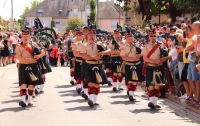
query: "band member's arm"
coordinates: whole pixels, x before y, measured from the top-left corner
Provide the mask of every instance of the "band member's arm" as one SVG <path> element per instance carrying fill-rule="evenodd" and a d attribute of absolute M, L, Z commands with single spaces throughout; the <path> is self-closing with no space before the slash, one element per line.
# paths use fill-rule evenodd
<path fill-rule="evenodd" d="M 37 55 L 34 55 L 34 59 L 36 59 L 36 60 L 41 58 L 45 56 L 46 54 L 47 53 L 43 50 L 42 49 L 41 54 Z"/>
<path fill-rule="evenodd" d="M 86 60 L 100 60 L 102 58 L 98 56 L 94 57 L 90 57 L 92 56 L 86 54 L 82 54 L 82 57 Z"/>
<path fill-rule="evenodd" d="M 148 63 L 155 64 L 160 64 L 161 63 L 160 60 L 155 60 L 147 58 L 146 54 L 145 56 L 143 56 L 144 61 Z"/>
<path fill-rule="evenodd" d="M 111 53 L 111 49 L 107 49 L 106 51 L 100 52 L 99 51 L 99 55 L 103 56 L 106 55 L 110 55 Z"/>

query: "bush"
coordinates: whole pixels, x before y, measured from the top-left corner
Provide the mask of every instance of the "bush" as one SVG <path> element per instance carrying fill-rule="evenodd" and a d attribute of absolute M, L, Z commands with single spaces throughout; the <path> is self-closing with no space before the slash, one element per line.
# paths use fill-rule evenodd
<path fill-rule="evenodd" d="M 67 24 L 66 31 L 73 30 L 76 28 L 80 28 L 84 26 L 83 22 L 77 17 L 71 17 L 70 19 L 69 17 Z"/>

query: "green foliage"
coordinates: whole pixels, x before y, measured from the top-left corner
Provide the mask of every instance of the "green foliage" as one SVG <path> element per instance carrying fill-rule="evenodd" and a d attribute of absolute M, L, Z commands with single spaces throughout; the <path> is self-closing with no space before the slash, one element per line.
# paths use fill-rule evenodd
<path fill-rule="evenodd" d="M 199 0 L 174 0 L 172 1 L 176 4 L 177 8 L 187 11 L 188 11 L 194 14 L 199 14 L 200 16 L 200 4 Z"/>
<path fill-rule="evenodd" d="M 90 15 L 90 19 L 93 24 L 95 24 L 96 14 L 96 1 L 95 0 L 91 0 L 90 3 L 90 7 L 91 11 Z"/>
<path fill-rule="evenodd" d="M 128 12 L 131 8 L 130 6 L 131 0 L 116 0 L 121 3 L 123 2 L 124 3 L 123 8 L 123 9 L 127 14 Z"/>
<path fill-rule="evenodd" d="M 1 28 L 0 29 L 3 30 L 7 30 L 8 26 L 8 21 L 4 20 L 0 15 L 0 27 L 4 27 L 3 29 Z"/>
<path fill-rule="evenodd" d="M 66 31 L 73 30 L 76 28 L 80 28 L 84 26 L 83 22 L 77 17 L 70 17 L 68 20 L 67 24 Z"/>
<path fill-rule="evenodd" d="M 23 14 L 20 16 L 21 20 L 21 25 L 23 25 L 25 20 L 25 16 L 33 10 L 36 9 L 41 2 L 41 0 L 34 0 L 31 2 L 31 6 L 30 7 L 26 7 L 24 10 Z"/>
<path fill-rule="evenodd" d="M 21 28 L 20 22 L 15 22 L 15 30 L 16 32 L 20 32 L 20 28 Z"/>
<path fill-rule="evenodd" d="M 54 28 L 55 26 L 55 21 L 52 20 L 51 23 L 51 28 Z"/>

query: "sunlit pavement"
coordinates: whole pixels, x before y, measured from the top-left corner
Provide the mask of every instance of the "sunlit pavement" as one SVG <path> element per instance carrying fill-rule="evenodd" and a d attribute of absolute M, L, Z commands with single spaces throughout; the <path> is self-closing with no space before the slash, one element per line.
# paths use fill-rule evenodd
<path fill-rule="evenodd" d="M 101 88 L 101 93 L 98 99 L 100 106 L 96 108 L 92 108 L 88 107 L 87 102 L 80 96 L 75 92 L 75 88 L 69 84 L 70 79 L 69 74 L 69 68 L 63 67 L 53 68 L 53 72 L 47 75 L 47 82 L 45 85 L 45 93 L 39 96 L 34 99 L 34 106 L 30 108 L 23 109 L 18 106 L 19 97 L 18 88 L 18 75 L 16 65 L 10 65 L 6 67 L 0 67 L 0 126 L 176 126 L 196 126 L 200 125 L 198 122 L 200 118 L 199 115 L 167 99 L 161 99 L 159 104 L 163 107 L 159 110 L 149 110 L 147 106 L 148 102 L 142 91 L 138 91 L 136 94 L 137 101 L 134 103 L 128 101 L 125 89 L 123 92 L 115 93 L 111 91 L 112 89 L 105 86 Z"/>

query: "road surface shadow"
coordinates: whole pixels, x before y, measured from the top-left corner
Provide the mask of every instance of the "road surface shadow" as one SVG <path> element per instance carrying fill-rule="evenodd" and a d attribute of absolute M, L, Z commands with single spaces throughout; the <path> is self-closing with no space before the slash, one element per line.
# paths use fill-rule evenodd
<path fill-rule="evenodd" d="M 18 112 L 30 110 L 31 109 L 25 108 L 17 107 L 14 107 L 10 108 L 4 108 L 0 109 L 0 113 L 7 112 Z"/>
<path fill-rule="evenodd" d="M 11 98 L 15 98 L 20 97 L 19 95 L 10 95 Z"/>
<path fill-rule="evenodd" d="M 114 94 L 118 94 L 122 93 L 122 91 L 114 92 L 111 90 L 113 89 L 109 90 L 99 92 L 101 93 L 105 93 Z"/>
<path fill-rule="evenodd" d="M 115 101 L 110 103 L 114 105 L 118 104 L 129 105 L 134 104 L 138 102 L 141 102 L 139 101 L 132 101 L 132 102 L 127 99 L 127 101 Z"/>
<path fill-rule="evenodd" d="M 12 93 L 19 93 L 19 91 L 12 91 Z"/>
<path fill-rule="evenodd" d="M 76 93 L 76 91 L 74 90 L 68 90 L 64 91 L 60 91 L 57 93 L 62 93 L 60 94 L 65 93 L 71 92 L 69 93 Z"/>
<path fill-rule="evenodd" d="M 79 107 L 69 108 L 65 109 L 68 111 L 90 111 L 101 110 L 103 109 L 100 109 L 97 107 L 90 108 L 89 106 L 77 106 Z"/>
<path fill-rule="evenodd" d="M 4 101 L 0 102 L 3 104 L 12 103 L 17 103 L 21 100 L 19 99 L 16 99 L 12 100 Z"/>
<path fill-rule="evenodd" d="M 80 95 L 73 93 L 68 94 L 70 93 L 66 94 L 59 95 L 62 97 L 72 96 L 73 97 L 79 97 Z"/>
<path fill-rule="evenodd" d="M 12 88 L 19 88 L 19 86 L 14 86 L 16 87 L 9 87 Z"/>
<path fill-rule="evenodd" d="M 127 99 L 129 97 L 126 95 L 116 95 L 114 96 L 110 96 L 110 98 L 123 98 Z"/>
<path fill-rule="evenodd" d="M 55 86 L 55 88 L 68 88 L 73 87 L 75 86 L 69 85 L 57 85 L 59 86 Z"/>
<path fill-rule="evenodd" d="M 75 103 L 73 102 L 78 103 L 83 103 L 87 101 L 83 99 L 75 99 L 77 100 L 64 101 L 62 102 L 67 103 Z"/>
<path fill-rule="evenodd" d="M 100 88 L 105 89 L 106 89 L 110 88 L 112 91 L 112 88 L 107 85 L 102 85 L 104 86 L 100 85 Z"/>
<path fill-rule="evenodd" d="M 163 113 L 165 112 L 161 112 L 159 111 L 163 109 L 153 109 L 155 110 L 147 109 L 136 109 L 132 111 L 129 112 L 136 114 L 141 113 L 148 113 L 155 114 L 159 113 Z"/>

